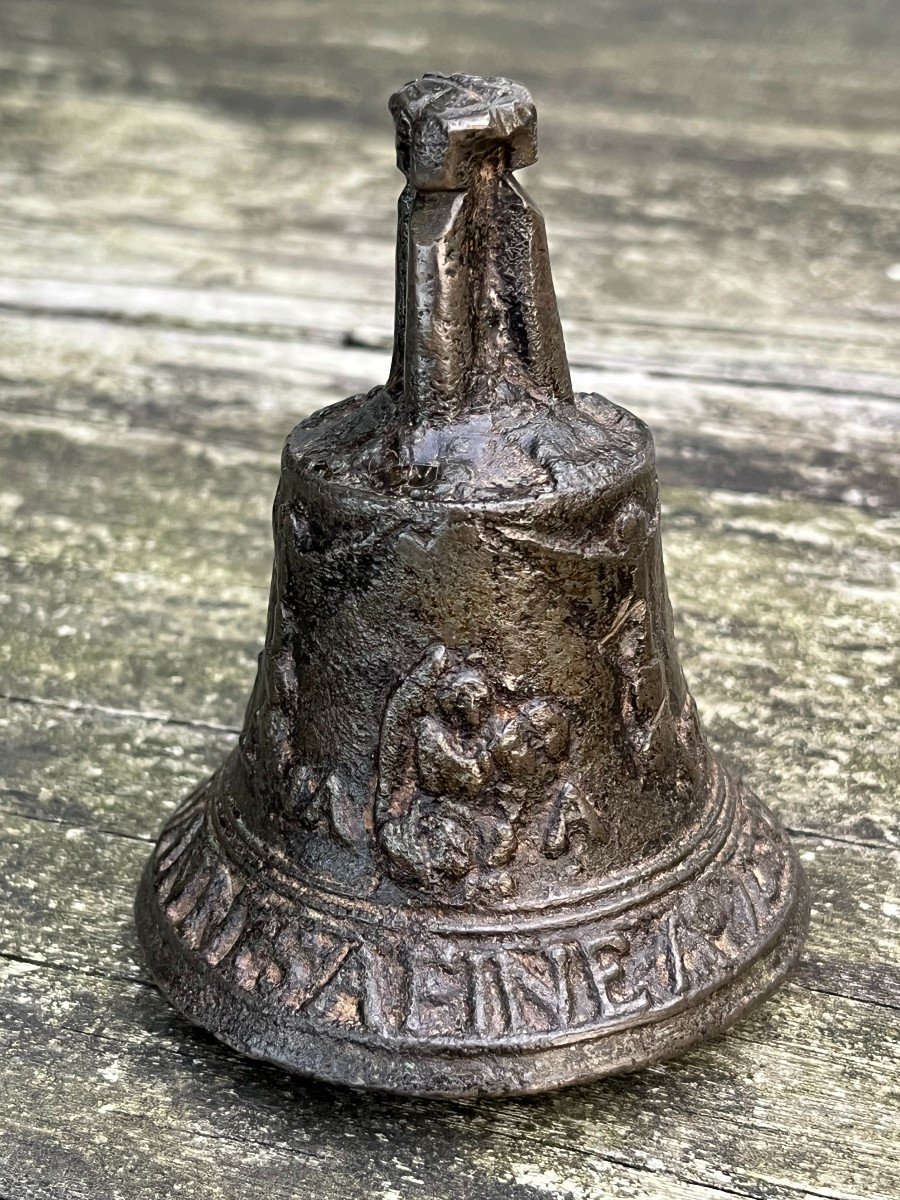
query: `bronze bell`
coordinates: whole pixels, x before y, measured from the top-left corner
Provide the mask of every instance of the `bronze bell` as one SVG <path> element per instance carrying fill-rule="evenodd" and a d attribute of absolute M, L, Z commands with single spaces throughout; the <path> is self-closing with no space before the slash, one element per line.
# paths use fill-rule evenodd
<path fill-rule="evenodd" d="M 600 396 L 572 393 L 541 215 L 510 173 L 536 158 L 536 112 L 526 89 L 505 79 L 426 75 L 391 97 L 400 165 L 408 180 L 399 202 L 395 350 L 388 383 L 317 412 L 288 437 L 274 509 L 275 562 L 264 651 L 238 746 L 216 774 L 193 793 L 164 830 L 141 882 L 136 917 L 147 958 L 164 992 L 179 1010 L 243 1053 L 331 1081 L 421 1095 L 499 1095 L 540 1091 L 651 1063 L 727 1026 L 779 984 L 801 951 L 809 903 L 799 862 L 775 817 L 709 750 L 678 663 L 661 553 L 658 490 L 651 433 L 639 419 Z"/>

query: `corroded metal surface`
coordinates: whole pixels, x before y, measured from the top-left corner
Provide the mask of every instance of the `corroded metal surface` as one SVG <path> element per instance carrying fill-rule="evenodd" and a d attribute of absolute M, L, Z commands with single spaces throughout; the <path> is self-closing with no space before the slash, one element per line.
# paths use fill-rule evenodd
<path fill-rule="evenodd" d="M 539 212 L 509 173 L 535 158 L 535 111 L 526 90 L 505 80 L 426 76 L 392 97 L 400 165 L 409 180 L 399 202 L 395 355 L 387 384 L 322 411 L 296 428 L 287 441 L 274 511 L 275 561 L 266 641 L 239 745 L 218 773 L 191 797 L 165 829 L 143 878 L 137 909 L 140 934 L 155 975 L 177 1008 L 239 1050 L 325 1079 L 418 1094 L 506 1094 L 541 1090 L 643 1065 L 723 1028 L 778 984 L 800 951 L 808 910 L 800 865 L 773 816 L 709 751 L 678 663 L 663 570 L 652 438 L 642 422 L 602 397 L 572 393 Z"/>

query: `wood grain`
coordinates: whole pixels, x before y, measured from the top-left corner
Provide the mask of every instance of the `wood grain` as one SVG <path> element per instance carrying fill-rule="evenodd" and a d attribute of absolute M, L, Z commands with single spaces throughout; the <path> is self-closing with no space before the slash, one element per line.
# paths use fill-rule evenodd
<path fill-rule="evenodd" d="M 893 11 L 888 0 L 717 5 L 708 0 L 575 0 L 551 10 L 537 0 L 342 4 L 285 0 L 5 1 L 0 8 L 0 879 L 0 1194 L 3 1200 L 284 1197 L 724 1200 L 729 1197 L 894 1199 L 899 1194 L 897 1013 L 900 1009 L 896 685 L 900 264 Z M 545 211 L 576 386 L 609 394 L 652 424 L 664 490 L 666 560 L 683 662 L 712 738 L 794 830 L 813 885 L 814 920 L 807 954 L 789 987 L 725 1037 L 653 1071 L 548 1097 L 500 1103 L 419 1103 L 324 1088 L 239 1059 L 170 1013 L 146 978 L 130 928 L 134 880 L 160 821 L 234 742 L 262 634 L 272 548 L 268 523 L 281 442 L 295 420 L 386 375 L 396 174 L 384 101 L 391 88 L 425 69 L 462 69 L 521 77 L 541 106 L 541 162 L 524 177 Z"/>

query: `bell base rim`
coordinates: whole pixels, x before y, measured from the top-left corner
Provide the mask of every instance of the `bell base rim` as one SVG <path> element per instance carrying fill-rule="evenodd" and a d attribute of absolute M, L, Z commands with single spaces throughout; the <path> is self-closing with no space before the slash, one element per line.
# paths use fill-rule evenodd
<path fill-rule="evenodd" d="M 730 840 L 712 864 L 713 874 L 704 880 L 705 870 L 681 885 L 682 896 L 703 903 L 722 886 L 721 863 L 747 880 L 759 873 L 758 850 L 761 835 L 782 866 L 781 887 L 770 902 L 769 920 L 759 923 L 733 960 L 692 974 L 690 955 L 716 939 L 708 929 L 700 942 L 686 942 L 681 993 L 661 1012 L 630 1010 L 624 1003 L 598 1027 L 574 1030 L 556 1042 L 545 1034 L 503 1041 L 449 1047 L 426 1035 L 392 1043 L 377 1031 L 318 1026 L 301 1012 L 306 1002 L 290 1008 L 266 1003 L 253 985 L 235 985 L 234 952 L 229 950 L 232 974 L 227 978 L 219 963 L 190 946 L 176 930 L 161 898 L 155 856 L 147 863 L 135 905 L 138 934 L 150 969 L 162 993 L 179 1012 L 238 1053 L 326 1083 L 418 1097 L 444 1098 L 517 1096 L 555 1090 L 642 1068 L 671 1057 L 730 1027 L 779 987 L 801 954 L 809 919 L 809 891 L 797 855 L 774 816 L 753 794 L 742 795 Z M 670 898 L 655 906 L 660 929 L 678 905 Z M 735 849 L 747 837 L 754 843 L 754 856 L 742 863 Z M 201 801 L 186 805 L 185 816 L 202 823 L 205 808 Z M 735 933 L 728 927 L 717 935 L 720 942 Z"/>
<path fill-rule="evenodd" d="M 634 1072 L 685 1053 L 730 1029 L 780 989 L 801 955 L 809 924 L 809 893 L 804 879 L 789 916 L 769 952 L 703 999 L 671 1016 L 565 1046 L 456 1056 L 422 1051 L 413 1059 L 399 1060 L 395 1050 L 312 1032 L 279 1036 L 277 1021 L 260 1029 L 258 1014 L 231 994 L 210 995 L 209 989 L 192 987 L 191 967 L 150 920 L 139 892 L 137 921 L 140 939 L 155 981 L 165 998 L 184 1018 L 243 1056 L 319 1083 L 425 1099 L 513 1098 L 591 1084 L 607 1077 Z"/>

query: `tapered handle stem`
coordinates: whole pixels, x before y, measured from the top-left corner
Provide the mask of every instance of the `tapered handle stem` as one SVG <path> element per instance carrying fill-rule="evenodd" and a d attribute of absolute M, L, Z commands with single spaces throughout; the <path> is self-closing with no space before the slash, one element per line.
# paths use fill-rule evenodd
<path fill-rule="evenodd" d="M 457 419 L 474 406 L 490 406 L 492 396 L 518 394 L 540 403 L 572 403 L 572 389 L 550 269 L 542 215 L 509 173 L 514 167 L 527 165 L 535 159 L 535 110 L 525 89 L 506 80 L 482 80 L 467 76 L 426 76 L 392 97 L 391 108 L 397 122 L 398 160 L 409 181 L 398 203 L 397 288 L 394 358 L 389 383 L 407 421 L 444 423 Z"/>

